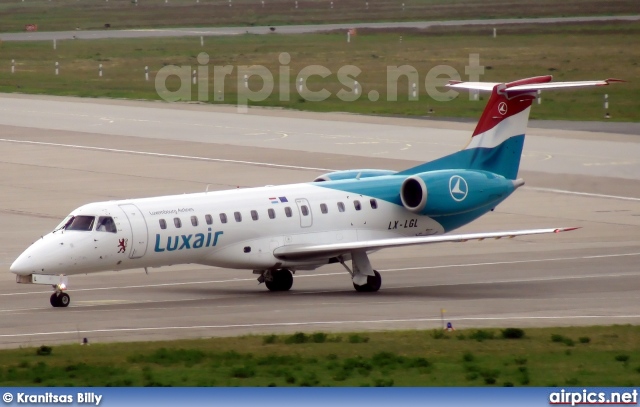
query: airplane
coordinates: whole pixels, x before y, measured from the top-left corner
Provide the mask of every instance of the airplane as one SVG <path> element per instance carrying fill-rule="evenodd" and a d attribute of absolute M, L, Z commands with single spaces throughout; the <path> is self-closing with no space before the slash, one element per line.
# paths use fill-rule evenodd
<path fill-rule="evenodd" d="M 369 254 L 378 250 L 402 246 L 503 238 L 570 231 L 577 228 L 562 227 L 483 233 L 447 234 L 491 211 L 525 182 L 517 177 L 531 105 L 538 91 L 608 85 L 619 80 L 552 82 L 552 76 L 540 76 L 504 83 L 468 82 L 452 81 L 447 86 L 454 89 L 492 92 L 467 147 L 447 156 L 400 171 L 373 169 L 359 169 L 330 172 L 306 183 L 90 203 L 73 210 L 60 224 L 25 250 L 9 267 L 19 283 L 45 284 L 54 287 L 49 301 L 53 307 L 69 307 L 70 297 L 66 291 L 69 275 L 139 268 L 151 268 L 188 263 L 236 269 L 252 270 L 271 292 L 288 291 L 292 286 L 296 270 L 313 270 L 327 264 L 340 263 L 349 274 L 357 292 L 377 292 L 382 284 L 381 274 L 370 263 Z"/>

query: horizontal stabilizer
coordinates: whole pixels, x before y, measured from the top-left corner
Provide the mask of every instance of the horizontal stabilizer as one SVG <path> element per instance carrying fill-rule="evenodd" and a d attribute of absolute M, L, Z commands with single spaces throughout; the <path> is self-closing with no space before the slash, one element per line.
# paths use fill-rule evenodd
<path fill-rule="evenodd" d="M 539 229 L 513 231 L 446 235 L 382 239 L 331 244 L 309 245 L 288 245 L 279 247 L 274 250 L 274 256 L 280 259 L 287 260 L 301 260 L 333 257 L 348 253 L 352 251 L 367 251 L 395 247 L 414 245 L 450 242 L 466 242 L 472 240 L 497 239 L 506 238 L 513 238 L 518 236 L 557 233 L 579 229 L 575 227 L 569 228 Z"/>
<path fill-rule="evenodd" d="M 597 86 L 605 86 L 615 82 L 625 82 L 625 81 L 611 78 L 604 80 L 582 81 L 558 82 L 551 82 L 552 76 L 546 76 L 526 79 L 504 84 L 500 83 L 482 82 L 470 82 L 450 81 L 447 87 L 455 89 L 462 89 L 484 91 L 492 91 L 496 86 L 500 86 L 499 92 L 509 93 L 516 92 L 544 90 L 568 88 L 577 88 Z"/>
<path fill-rule="evenodd" d="M 450 88 L 459 89 L 463 89 L 484 91 L 491 92 L 495 87 L 501 83 L 479 82 L 468 82 L 454 81 L 450 81 L 446 86 Z"/>

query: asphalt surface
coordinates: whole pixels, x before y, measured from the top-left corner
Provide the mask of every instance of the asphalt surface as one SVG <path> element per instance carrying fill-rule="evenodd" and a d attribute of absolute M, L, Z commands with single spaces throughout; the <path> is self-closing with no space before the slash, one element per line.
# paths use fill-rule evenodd
<path fill-rule="evenodd" d="M 493 212 L 459 231 L 472 232 L 544 227 L 581 226 L 577 231 L 557 235 L 384 250 L 372 256 L 372 263 L 382 272 L 383 288 L 376 294 L 355 293 L 347 274 L 338 266 L 326 266 L 314 272 L 298 272 L 291 292 L 273 294 L 258 284 L 251 272 L 187 265 L 151 269 L 148 276 L 141 269 L 70 277 L 71 307 L 57 310 L 49 306 L 49 287 L 16 284 L 8 266 L 35 238 L 49 231 L 75 207 L 92 201 L 273 184 L 310 181 L 326 169 L 363 168 L 401 169 L 460 148 L 472 129 L 470 124 L 336 114 L 303 113 L 251 108 L 248 114 L 239 114 L 229 107 L 0 95 L 0 226 L 0 348 L 77 341 L 86 336 L 91 341 L 153 340 L 277 332 L 378 330 L 440 327 L 440 309 L 456 328 L 500 326 L 546 326 L 639 323 L 640 319 L 640 184 L 638 180 L 638 138 L 633 135 L 533 128 L 527 140 L 521 175 L 528 183 Z"/>
<path fill-rule="evenodd" d="M 540 18 L 462 20 L 434 21 L 396 22 L 331 24 L 276 26 L 273 32 L 269 26 L 245 27 L 176 28 L 170 29 L 103 30 L 89 31 L 76 30 L 72 31 L 46 32 L 0 33 L 0 41 L 25 41 L 81 39 L 130 38 L 157 37 L 208 36 L 251 34 L 297 34 L 339 30 L 346 30 L 352 28 L 374 28 L 378 29 L 399 28 L 416 28 L 421 29 L 438 26 L 502 25 L 511 24 L 544 24 L 619 21 L 640 21 L 640 14 L 630 16 L 596 16 L 574 17 Z"/>

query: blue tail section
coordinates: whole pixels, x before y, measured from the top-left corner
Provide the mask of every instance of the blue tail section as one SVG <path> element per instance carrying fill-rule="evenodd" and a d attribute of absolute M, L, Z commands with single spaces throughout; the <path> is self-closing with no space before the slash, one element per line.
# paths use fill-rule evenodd
<path fill-rule="evenodd" d="M 532 102 L 536 97 L 535 90 L 529 90 L 529 87 L 547 83 L 551 81 L 551 76 L 531 78 L 505 84 L 490 84 L 492 93 L 468 145 L 461 151 L 401 172 L 399 174 L 413 174 L 427 171 L 451 169 L 469 169 L 486 171 L 501 175 L 508 179 L 516 179 L 518 172 L 524 144 L 524 138 Z M 485 86 L 464 84 L 458 84 L 463 88 L 489 90 Z"/>
<path fill-rule="evenodd" d="M 517 177 L 521 156 L 524 144 L 525 134 L 511 137 L 495 148 L 481 148 L 465 149 L 444 157 L 398 172 L 397 175 L 412 175 L 423 172 L 450 169 L 469 169 L 486 171 L 501 175 L 508 179 L 516 179 Z"/>

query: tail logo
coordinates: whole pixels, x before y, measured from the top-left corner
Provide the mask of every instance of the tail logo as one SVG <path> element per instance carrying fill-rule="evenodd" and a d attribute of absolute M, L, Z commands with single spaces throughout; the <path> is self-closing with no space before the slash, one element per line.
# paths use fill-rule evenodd
<path fill-rule="evenodd" d="M 506 103 L 504 102 L 500 102 L 498 106 L 498 112 L 502 115 L 506 115 L 508 108 Z"/>
<path fill-rule="evenodd" d="M 467 196 L 468 192 L 468 185 L 465 179 L 457 175 L 455 175 L 450 178 L 449 183 L 449 187 L 451 196 L 455 201 L 460 202 L 464 200 Z"/>

